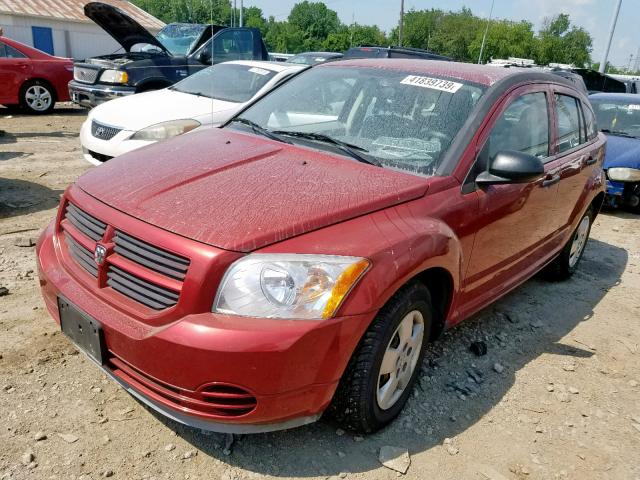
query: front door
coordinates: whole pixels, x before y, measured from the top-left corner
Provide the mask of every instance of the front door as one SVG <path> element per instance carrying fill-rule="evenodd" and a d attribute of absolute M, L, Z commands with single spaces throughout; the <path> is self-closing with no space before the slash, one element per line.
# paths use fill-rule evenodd
<path fill-rule="evenodd" d="M 0 41 L 0 87 L 0 104 L 11 105 L 19 103 L 19 89 L 23 82 L 29 75 L 32 69 L 30 61 L 27 57 L 17 50 L 10 46 Z"/>
<path fill-rule="evenodd" d="M 551 123 L 550 92 L 545 85 L 523 87 L 512 92 L 493 116 L 486 133 L 480 140 L 480 152 L 476 161 L 481 171 L 487 168 L 491 160 L 501 151 L 519 151 L 539 157 L 545 164 L 545 174 L 536 180 L 526 183 L 499 184 L 479 188 L 476 192 L 479 202 L 476 236 L 469 264 L 465 275 L 462 317 L 480 308 L 490 300 L 528 276 L 552 251 L 551 241 L 559 227 L 556 221 L 556 204 L 561 165 L 550 156 Z"/>

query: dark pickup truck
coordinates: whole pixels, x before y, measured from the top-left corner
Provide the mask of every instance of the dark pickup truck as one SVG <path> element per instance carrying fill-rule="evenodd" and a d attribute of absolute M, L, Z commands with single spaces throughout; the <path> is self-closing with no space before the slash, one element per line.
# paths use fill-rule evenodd
<path fill-rule="evenodd" d="M 173 23 L 167 25 L 155 36 L 118 8 L 101 2 L 90 2 L 84 8 L 85 15 L 101 27 L 121 45 L 125 52 L 95 57 L 74 64 L 74 79 L 69 84 L 70 97 L 74 102 L 87 107 L 92 107 L 116 97 L 167 87 L 212 64 L 233 60 L 268 60 L 268 53 L 259 30 L 251 28 L 230 28 L 214 25 Z"/>

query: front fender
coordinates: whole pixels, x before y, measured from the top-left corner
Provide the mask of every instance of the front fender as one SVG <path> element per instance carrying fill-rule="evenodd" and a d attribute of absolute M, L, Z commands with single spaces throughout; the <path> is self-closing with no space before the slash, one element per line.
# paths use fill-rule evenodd
<path fill-rule="evenodd" d="M 365 257 L 372 261 L 371 267 L 349 295 L 337 313 L 342 316 L 355 315 L 379 310 L 399 288 L 428 268 L 438 268 L 446 270 L 452 278 L 454 297 L 459 288 L 462 268 L 462 254 L 459 240 L 455 234 L 443 221 L 427 216 L 416 216 L 416 209 L 411 208 L 412 201 L 305 234 L 262 249 L 264 253 L 313 253 Z"/>

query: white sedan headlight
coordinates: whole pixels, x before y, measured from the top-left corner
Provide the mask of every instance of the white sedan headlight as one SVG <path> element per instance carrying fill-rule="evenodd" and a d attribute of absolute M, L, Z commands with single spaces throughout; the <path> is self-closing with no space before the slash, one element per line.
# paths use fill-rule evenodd
<path fill-rule="evenodd" d="M 635 182 L 640 181 L 640 169 L 617 167 L 613 168 L 609 168 L 607 171 L 608 178 L 613 181 L 628 182 Z"/>
<path fill-rule="evenodd" d="M 201 123 L 192 119 L 184 119 L 182 120 L 174 120 L 161 123 L 150 126 L 139 131 L 129 138 L 133 140 L 138 140 L 155 141 L 168 139 L 188 132 L 193 130 L 201 125 Z"/>
<path fill-rule="evenodd" d="M 233 263 L 225 274 L 213 305 L 213 312 L 233 315 L 266 318 L 319 320 L 333 317 L 338 308 L 346 296 L 369 267 L 370 262 L 365 258 L 323 255 L 289 254 L 251 254 Z"/>
<path fill-rule="evenodd" d="M 128 76 L 127 72 L 122 71 L 118 70 L 105 70 L 100 77 L 100 81 L 102 82 L 116 84 L 126 84 L 128 81 Z"/>

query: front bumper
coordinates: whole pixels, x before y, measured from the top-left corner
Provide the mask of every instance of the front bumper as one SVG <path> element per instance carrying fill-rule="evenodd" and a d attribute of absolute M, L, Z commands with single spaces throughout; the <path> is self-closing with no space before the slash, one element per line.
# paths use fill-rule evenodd
<path fill-rule="evenodd" d="M 58 296 L 62 295 L 84 312 L 100 322 L 104 331 L 108 359 L 102 367 L 107 373 L 137 398 L 162 414 L 184 424 L 207 430 L 236 433 L 253 433 L 289 428 L 315 421 L 329 404 L 341 375 L 359 340 L 375 313 L 337 318 L 327 321 L 290 321 L 244 318 L 214 314 L 207 311 L 182 314 L 180 303 L 165 313 L 149 313 L 131 305 L 131 301 L 109 288 L 91 287 L 92 278 L 68 258 L 64 240 L 53 223 L 42 234 L 37 247 L 40 283 L 47 308 L 56 321 L 60 322 L 57 303 Z M 207 402 L 203 394 L 219 386 L 241 390 L 255 399 L 255 407 L 239 415 L 231 416 Z M 198 245 L 204 256 L 227 266 L 234 254 Z M 170 234 L 157 231 L 159 238 Z M 219 280 L 220 274 L 207 270 Z M 183 297 L 189 297 L 192 293 L 184 292 Z"/>
<path fill-rule="evenodd" d="M 122 86 L 116 86 L 97 84 L 85 84 L 72 80 L 68 86 L 70 99 L 75 103 L 88 108 L 91 108 L 110 100 L 120 97 L 135 94 L 136 92 L 134 87 Z"/>

